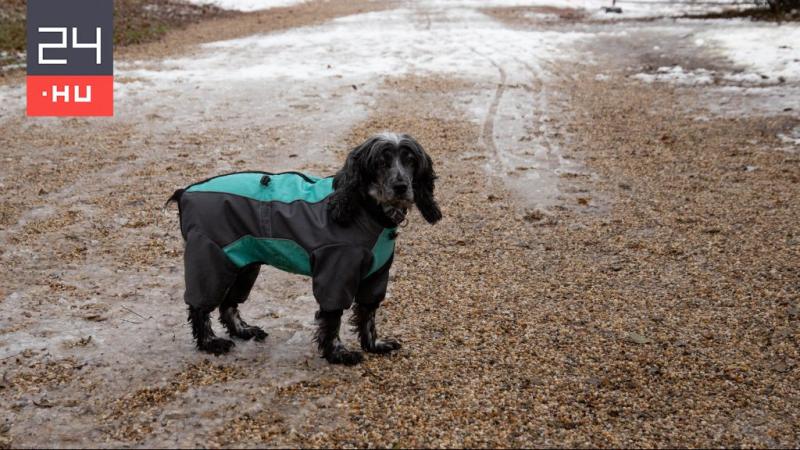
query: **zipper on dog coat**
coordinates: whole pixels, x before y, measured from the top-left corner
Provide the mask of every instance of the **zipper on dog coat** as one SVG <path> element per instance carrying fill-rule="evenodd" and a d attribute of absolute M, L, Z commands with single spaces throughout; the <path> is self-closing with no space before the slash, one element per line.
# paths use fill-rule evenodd
<path fill-rule="evenodd" d="M 388 280 L 388 268 L 394 252 L 395 228 L 384 228 L 362 210 L 347 227 L 331 221 L 328 214 L 328 200 L 333 191 L 333 177 L 321 178 L 294 172 L 274 174 L 263 172 L 240 172 L 211 178 L 192 185 L 174 195 L 179 204 L 181 229 L 186 242 L 185 264 L 187 289 L 186 302 L 194 306 L 213 307 L 243 268 L 256 264 L 266 264 L 288 272 L 312 276 L 315 296 L 323 309 L 342 309 L 348 307 L 359 290 L 384 291 Z"/>

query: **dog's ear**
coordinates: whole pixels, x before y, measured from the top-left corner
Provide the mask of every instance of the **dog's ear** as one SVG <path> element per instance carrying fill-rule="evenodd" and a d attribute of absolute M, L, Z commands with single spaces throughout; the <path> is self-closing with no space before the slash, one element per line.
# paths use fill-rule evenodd
<path fill-rule="evenodd" d="M 433 164 L 431 158 L 417 142 L 411 138 L 411 140 L 416 148 L 414 153 L 418 153 L 418 163 L 417 172 L 414 178 L 414 191 L 415 203 L 421 214 L 429 224 L 434 224 L 442 218 L 442 213 L 434 197 L 434 184 L 437 177 L 433 168 Z"/>
<path fill-rule="evenodd" d="M 361 186 L 363 181 L 362 171 L 364 170 L 366 156 L 375 139 L 369 139 L 351 151 L 346 159 L 344 166 L 335 174 L 333 182 L 334 191 L 331 195 L 328 207 L 332 220 L 340 224 L 346 224 L 350 222 L 356 210 L 359 199 Z"/>

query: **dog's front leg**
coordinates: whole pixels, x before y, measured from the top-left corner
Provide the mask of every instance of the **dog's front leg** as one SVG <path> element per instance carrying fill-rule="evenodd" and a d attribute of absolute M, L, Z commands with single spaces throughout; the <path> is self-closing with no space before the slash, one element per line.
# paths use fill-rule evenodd
<path fill-rule="evenodd" d="M 335 364 L 354 365 L 360 363 L 363 359 L 363 355 L 361 352 L 348 350 L 340 341 L 339 334 L 341 322 L 342 310 L 327 311 L 319 310 L 316 314 L 316 319 L 318 327 L 315 337 L 315 340 L 322 355 L 328 362 Z"/>
<path fill-rule="evenodd" d="M 351 323 L 354 327 L 354 331 L 358 334 L 361 347 L 365 352 L 384 354 L 401 348 L 401 344 L 396 340 L 389 338 L 379 339 L 377 335 L 375 323 L 375 314 L 379 304 L 368 305 L 364 305 L 357 303 L 353 307 L 353 315 L 351 319 Z"/>
<path fill-rule="evenodd" d="M 235 345 L 233 341 L 216 337 L 211 325 L 210 317 L 208 312 L 201 309 L 189 306 L 189 313 L 188 320 L 191 324 L 193 337 L 195 338 L 196 344 L 199 350 L 217 355 L 228 353 Z"/>

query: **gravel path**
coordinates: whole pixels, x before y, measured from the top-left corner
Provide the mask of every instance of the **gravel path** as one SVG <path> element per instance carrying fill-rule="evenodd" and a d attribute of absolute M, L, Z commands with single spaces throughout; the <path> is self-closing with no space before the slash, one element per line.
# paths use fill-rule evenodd
<path fill-rule="evenodd" d="M 775 134 L 798 120 L 793 118 L 696 121 L 671 109 L 676 100 L 673 90 L 594 81 L 588 72 L 570 85 L 574 119 L 564 126 L 576 130 L 570 156 L 585 160 L 597 178 L 566 176 L 568 185 L 582 193 L 577 202 L 544 212 L 521 213 L 509 192 L 488 184 L 479 159 L 463 156 L 488 150 L 477 145 L 480 127 L 456 118 L 443 118 L 442 109 L 420 110 L 418 103 L 401 100 L 354 130 L 352 143 L 376 127 L 414 129 L 441 165 L 439 190 L 446 218 L 440 226 L 429 227 L 414 221 L 404 232 L 392 292 L 378 328 L 405 341 L 407 347 L 392 359 L 373 358 L 358 368 L 326 374 L 280 391 L 281 406 L 308 401 L 320 406 L 291 437 L 290 443 L 319 446 L 514 446 L 616 447 L 795 446 L 798 442 L 798 257 L 798 155 L 782 152 Z M 271 442 L 284 437 L 291 412 L 278 408 L 237 419 L 223 429 L 218 442 Z M 414 80 L 414 89 L 446 96 L 453 93 L 444 82 Z M 590 211 L 597 198 L 613 206 L 605 214 Z M 331 415 L 341 420 L 335 430 L 318 428 Z M 632 114 L 645 109 L 660 117 L 655 128 L 650 114 Z"/>
<path fill-rule="evenodd" d="M 757 117 L 707 100 L 714 86 L 679 86 L 635 81 L 632 76 L 651 63 L 654 40 L 680 39 L 687 31 L 636 32 L 622 41 L 615 25 L 581 24 L 579 15 L 564 13 L 563 31 L 597 35 L 574 45 L 572 61 L 536 60 L 510 44 L 468 49 L 480 71 L 463 75 L 416 73 L 362 80 L 353 89 L 347 76 L 291 89 L 285 102 L 295 105 L 312 90 L 317 97 L 279 116 L 211 123 L 230 108 L 190 116 L 172 128 L 151 117 L 145 127 L 130 104 L 116 121 L 71 120 L 30 122 L 14 117 L 0 121 L 2 262 L 8 268 L 0 281 L 0 415 L 0 442 L 17 446 L 402 446 L 583 446 L 727 446 L 794 447 L 800 445 L 799 323 L 800 277 L 800 152 L 780 137 L 800 127 L 796 110 L 765 112 Z M 433 155 L 440 177 L 436 192 L 446 218 L 431 228 L 415 214 L 401 235 L 389 296 L 379 314 L 379 332 L 401 339 L 405 348 L 390 357 L 373 357 L 354 368 L 330 367 L 317 358 L 309 341 L 314 305 L 306 279 L 267 270 L 244 313 L 271 332 L 266 344 L 242 343 L 228 356 L 210 359 L 193 351 L 181 304 L 180 243 L 175 216 L 159 209 L 167 192 L 188 180 L 235 168 L 297 169 L 330 174 L 349 146 L 382 128 L 412 132 Z M 411 13 L 421 35 L 458 41 L 462 27 L 474 26 L 498 39 L 514 30 L 536 29 L 537 23 L 511 21 L 493 9 L 501 23 L 424 7 Z M 694 62 L 723 70 L 726 62 L 699 53 Z M 762 102 L 759 91 L 740 98 L 744 105 Z M 793 95 L 798 87 L 789 83 L 780 91 Z M 423 61 L 430 48 L 418 42 Z M 352 107 L 344 115 L 335 104 Z M 281 88 L 264 83 L 267 93 Z"/>

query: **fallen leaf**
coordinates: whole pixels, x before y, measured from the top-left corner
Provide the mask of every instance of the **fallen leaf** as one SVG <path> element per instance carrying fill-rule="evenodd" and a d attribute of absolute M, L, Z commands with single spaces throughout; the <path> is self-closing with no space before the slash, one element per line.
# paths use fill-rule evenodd
<path fill-rule="evenodd" d="M 643 335 L 635 333 L 629 333 L 628 338 L 631 342 L 638 344 L 646 344 L 652 342 L 649 338 Z"/>
<path fill-rule="evenodd" d="M 84 320 L 85 319 L 90 321 L 99 322 L 107 320 L 107 318 L 98 314 L 89 314 L 91 315 L 84 316 Z"/>
<path fill-rule="evenodd" d="M 43 408 L 50 408 L 54 406 L 46 397 L 42 397 L 41 399 L 37 400 L 33 400 L 33 404 L 36 406 Z"/>

